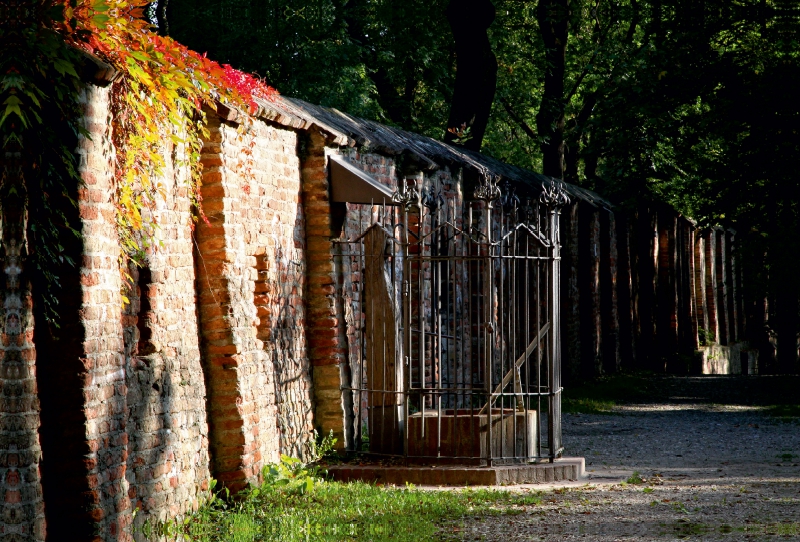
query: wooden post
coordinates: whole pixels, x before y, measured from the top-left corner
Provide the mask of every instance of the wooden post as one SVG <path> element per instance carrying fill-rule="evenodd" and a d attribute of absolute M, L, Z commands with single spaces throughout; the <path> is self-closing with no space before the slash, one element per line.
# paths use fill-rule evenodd
<path fill-rule="evenodd" d="M 373 224 L 364 235 L 364 270 L 366 362 L 369 393 L 369 405 L 370 451 L 380 453 L 402 453 L 403 416 L 402 411 L 404 403 L 402 389 L 403 378 L 402 345 L 400 330 L 400 313 L 386 265 L 385 253 L 389 235 L 379 224 Z"/>

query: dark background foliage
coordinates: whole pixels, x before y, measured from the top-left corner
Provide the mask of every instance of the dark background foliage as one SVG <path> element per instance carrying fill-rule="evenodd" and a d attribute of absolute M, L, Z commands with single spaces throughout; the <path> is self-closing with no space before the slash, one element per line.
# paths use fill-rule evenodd
<path fill-rule="evenodd" d="M 794 342 L 798 328 L 798 288 L 794 267 L 798 248 L 798 187 L 800 66 L 798 60 L 800 5 L 792 0 L 465 0 L 162 0 L 160 30 L 220 61 L 260 74 L 283 93 L 475 148 L 500 159 L 594 189 L 626 209 L 642 199 L 665 201 L 705 226 L 716 225 L 737 229 L 750 306 L 770 302 L 774 330 Z M 796 347 L 784 355 L 797 357 Z"/>

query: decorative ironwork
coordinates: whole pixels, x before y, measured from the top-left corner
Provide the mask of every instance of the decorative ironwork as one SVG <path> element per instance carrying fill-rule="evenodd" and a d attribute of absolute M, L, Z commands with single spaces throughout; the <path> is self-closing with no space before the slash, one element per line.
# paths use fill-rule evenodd
<path fill-rule="evenodd" d="M 566 191 L 565 183 L 556 180 L 549 182 L 549 186 L 542 182 L 542 193 L 540 197 L 540 202 L 548 206 L 555 208 L 566 206 L 570 203 L 570 199 Z"/>
<path fill-rule="evenodd" d="M 441 190 L 435 191 L 433 187 L 426 188 L 428 189 L 423 188 L 421 200 L 423 206 L 432 211 L 439 209 L 445 202 Z"/>
<path fill-rule="evenodd" d="M 533 223 L 536 215 L 534 209 L 531 198 L 526 198 L 526 202 L 524 206 L 520 210 L 520 216 L 523 223 L 529 224 Z"/>
<path fill-rule="evenodd" d="M 488 174 L 484 174 L 478 187 L 475 189 L 474 194 L 475 199 L 491 203 L 498 199 L 502 196 L 502 192 L 499 186 L 499 176 Z"/>
<path fill-rule="evenodd" d="M 561 429 L 560 380 L 558 212 L 544 202 L 568 202 L 557 190 L 547 190 L 548 198 L 527 199 L 523 207 L 510 185 L 498 186 L 498 177 L 485 177 L 475 193 L 476 201 L 462 202 L 457 195 L 405 182 L 392 199 L 406 208 L 395 212 L 358 211 L 362 221 L 354 221 L 352 213 L 345 224 L 346 238 L 340 243 L 338 293 L 346 324 L 350 381 L 342 387 L 347 446 L 350 451 L 401 457 L 424 462 L 491 464 L 523 463 L 557 457 L 562 451 Z"/>
<path fill-rule="evenodd" d="M 392 195 L 391 199 L 393 203 L 401 205 L 406 208 L 408 208 L 414 205 L 419 205 L 420 201 L 420 194 L 416 186 L 416 180 L 412 179 L 403 179 L 401 185 Z"/>
<path fill-rule="evenodd" d="M 507 213 L 515 212 L 520 206 L 520 199 L 516 194 L 516 189 L 512 186 L 508 180 L 506 180 L 503 185 L 501 196 L 499 198 L 500 203 L 504 211 Z"/>

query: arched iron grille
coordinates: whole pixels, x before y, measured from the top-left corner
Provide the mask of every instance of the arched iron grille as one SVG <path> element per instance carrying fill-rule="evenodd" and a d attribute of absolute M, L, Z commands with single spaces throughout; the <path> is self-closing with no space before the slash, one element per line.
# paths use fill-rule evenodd
<path fill-rule="evenodd" d="M 343 387 L 349 450 L 371 454 L 400 456 L 426 463 L 510 464 L 557 458 L 562 451 L 561 436 L 559 324 L 559 207 L 567 201 L 562 187 L 554 184 L 536 200 L 521 201 L 506 187 L 504 191 L 490 178 L 479 186 L 472 201 L 463 201 L 458 194 L 421 190 L 406 182 L 394 195 L 392 205 L 368 206 L 369 218 L 350 225 L 349 238 L 338 239 L 339 299 L 346 315 L 349 347 L 349 384 Z"/>

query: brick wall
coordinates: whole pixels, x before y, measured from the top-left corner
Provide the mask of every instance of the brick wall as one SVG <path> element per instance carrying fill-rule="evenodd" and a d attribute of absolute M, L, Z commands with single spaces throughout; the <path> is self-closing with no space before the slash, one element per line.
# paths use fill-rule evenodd
<path fill-rule="evenodd" d="M 125 363 L 121 314 L 121 278 L 118 266 L 120 249 L 116 231 L 113 198 L 113 152 L 110 139 L 110 90 L 90 87 L 86 91 L 86 125 L 92 139 L 82 139 L 79 150 L 81 174 L 86 184 L 79 191 L 79 209 L 81 218 L 83 243 L 80 261 L 80 323 L 82 330 L 81 358 L 64 360 L 82 365 L 81 377 L 82 409 L 85 421 L 82 427 L 73 425 L 77 420 L 73 417 L 70 425 L 64 428 L 71 438 L 76 438 L 75 429 L 83 429 L 83 460 L 87 490 L 84 494 L 84 508 L 92 524 L 92 529 L 103 539 L 125 539 L 123 532 L 130 522 L 131 516 L 126 470 L 128 436 L 126 430 L 126 394 Z M 45 449 L 45 462 L 50 461 L 57 448 Z M 61 340 L 69 341 L 75 339 L 65 335 Z M 50 505 L 46 502 L 49 523 Z"/>
<path fill-rule="evenodd" d="M 62 264 L 58 270 L 62 287 L 58 306 L 60 327 L 49 326 L 40 314 L 34 318 L 34 341 L 36 345 L 36 375 L 41 407 L 42 485 L 48 540 L 99 539 L 128 539 L 124 532 L 131 520 L 126 469 L 128 437 L 126 431 L 126 382 L 121 313 L 121 281 L 118 267 L 119 245 L 116 233 L 111 164 L 113 159 L 109 126 L 109 90 L 88 86 L 80 97 L 85 109 L 84 125 L 91 137 L 79 137 L 77 152 L 83 185 L 76 188 L 77 209 L 59 202 L 73 226 L 81 232 L 81 238 L 67 236 L 62 240 L 64 254 L 76 262 L 77 266 Z"/>
<path fill-rule="evenodd" d="M 119 266 L 120 251 L 113 200 L 113 151 L 110 130 L 110 90 L 88 86 L 84 94 L 85 124 L 92 138 L 81 138 L 78 145 L 79 170 L 84 182 L 75 195 L 79 205 L 74 221 L 83 237 L 65 239 L 64 252 L 80 263 L 77 268 L 65 266 L 60 272 L 64 287 L 59 306 L 61 328 L 52 333 L 42 320 L 37 320 L 35 330 L 37 381 L 40 393 L 43 488 L 48 540 L 130 540 L 130 526 L 134 509 L 162 517 L 178 514 L 196 506 L 201 493 L 209 479 L 203 374 L 200 367 L 194 296 L 194 269 L 189 198 L 182 178 L 169 168 L 163 181 L 167 197 L 155 210 L 160 227 L 161 244 L 150 251 L 147 264 L 141 271 L 131 270 L 138 283 L 127 306 L 122 305 L 123 282 Z"/>
<path fill-rule="evenodd" d="M 184 160 L 181 149 L 165 148 L 166 165 L 162 182 L 166 199 L 157 201 L 153 219 L 160 226 L 156 234 L 159 241 L 149 249 L 145 267 L 131 270 L 136 285 L 124 312 L 127 393 L 126 397 L 128 452 L 126 478 L 132 508 L 141 510 L 136 523 L 151 517 L 172 517 L 197 507 L 209 480 L 208 451 L 208 427 L 206 417 L 206 392 L 198 342 L 193 249 L 193 221 L 185 170 L 175 168 L 176 161 Z"/>
<path fill-rule="evenodd" d="M 0 284 L 0 372 L 0 456 L 0 500 L 2 507 L 0 518 L 0 531 L 5 537 L 31 541 L 44 539 L 44 506 L 41 487 L 41 450 L 38 432 L 40 421 L 35 375 L 35 348 L 33 342 L 33 320 L 30 284 L 25 276 L 22 200 L 11 196 L 1 203 L 3 221 Z M 5 183 L 22 182 L 19 160 L 6 158 L 0 165 L 5 171 Z"/>
<path fill-rule="evenodd" d="M 211 114 L 209 123 L 210 137 L 203 147 L 203 206 L 209 223 L 200 223 L 197 230 L 197 281 L 202 346 L 209 385 L 211 449 L 215 476 L 234 490 L 256 481 L 264 464 L 278 460 L 280 451 L 294 456 L 301 455 L 311 434 L 310 376 L 304 336 L 305 309 L 303 303 L 305 266 L 304 227 L 296 133 L 255 121 L 244 127 L 221 121 Z"/>

